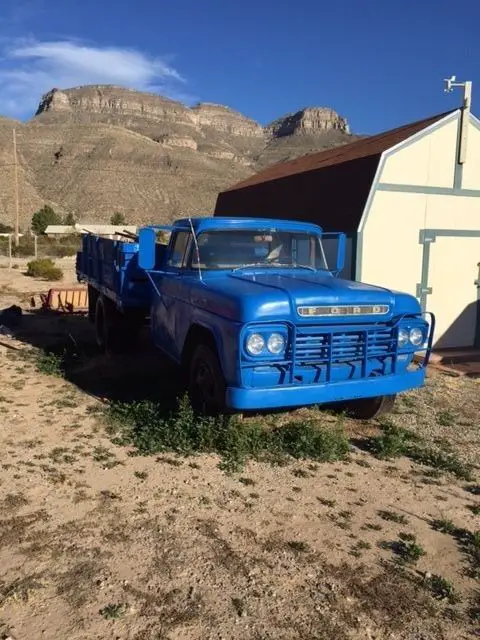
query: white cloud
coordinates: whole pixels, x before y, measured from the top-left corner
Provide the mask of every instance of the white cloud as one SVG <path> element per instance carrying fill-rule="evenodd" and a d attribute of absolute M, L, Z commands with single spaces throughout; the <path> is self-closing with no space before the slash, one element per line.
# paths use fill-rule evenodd
<path fill-rule="evenodd" d="M 178 99 L 187 98 L 177 89 L 186 82 L 179 73 L 163 59 L 149 56 L 136 50 L 113 47 L 100 47 L 90 46 L 71 40 L 43 42 L 28 40 L 17 40 L 13 42 L 3 42 L 3 50 L 0 59 L 0 114 L 18 117 L 28 116 L 34 112 L 42 94 L 53 88 L 66 88 L 89 84 L 113 84 L 135 89 L 159 93 Z"/>

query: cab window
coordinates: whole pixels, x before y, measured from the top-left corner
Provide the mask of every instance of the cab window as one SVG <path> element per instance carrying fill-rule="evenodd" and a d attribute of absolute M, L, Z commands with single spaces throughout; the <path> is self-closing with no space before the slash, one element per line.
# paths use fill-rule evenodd
<path fill-rule="evenodd" d="M 178 232 L 174 239 L 170 257 L 167 264 L 171 267 L 180 268 L 185 267 L 191 234 L 190 232 Z"/>

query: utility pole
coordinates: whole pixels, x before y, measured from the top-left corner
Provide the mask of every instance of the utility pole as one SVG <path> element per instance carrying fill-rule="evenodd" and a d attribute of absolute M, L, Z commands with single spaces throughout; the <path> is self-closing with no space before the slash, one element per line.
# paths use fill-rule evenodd
<path fill-rule="evenodd" d="M 444 79 L 445 85 L 444 93 L 451 93 L 454 87 L 463 87 L 464 91 L 462 108 L 458 154 L 458 158 L 457 160 L 459 164 L 464 164 L 466 160 L 466 155 L 468 132 L 469 117 L 471 109 L 472 81 L 458 82 L 456 80 L 456 76 L 452 75 L 449 79 Z"/>
<path fill-rule="evenodd" d="M 15 227 L 14 236 L 15 246 L 18 247 L 19 245 L 19 198 L 18 175 L 17 148 L 16 141 L 16 129 L 13 129 L 13 144 L 14 166 L 14 181 L 15 203 Z"/>

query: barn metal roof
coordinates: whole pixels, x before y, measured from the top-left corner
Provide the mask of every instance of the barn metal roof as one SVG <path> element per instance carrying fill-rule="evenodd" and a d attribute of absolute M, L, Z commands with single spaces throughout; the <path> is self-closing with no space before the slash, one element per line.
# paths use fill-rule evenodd
<path fill-rule="evenodd" d="M 454 111 L 453 110 L 421 120 L 372 136 L 357 140 L 353 142 L 316 153 L 303 156 L 287 162 L 275 164 L 228 188 L 225 192 L 234 191 L 262 183 L 280 179 L 292 175 L 312 171 L 345 163 L 374 155 L 380 155 L 387 150 L 442 119 Z"/>

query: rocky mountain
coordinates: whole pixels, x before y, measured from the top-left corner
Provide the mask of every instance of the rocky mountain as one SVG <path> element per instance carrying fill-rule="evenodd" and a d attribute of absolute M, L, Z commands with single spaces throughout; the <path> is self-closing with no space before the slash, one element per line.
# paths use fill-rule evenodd
<path fill-rule="evenodd" d="M 16 128 L 20 211 L 23 227 L 28 226 L 32 214 L 39 206 L 48 203 L 61 213 L 71 212 L 82 222 L 107 222 L 114 211 L 122 212 L 130 223 L 164 222 L 185 214 L 211 215 L 218 192 L 268 165 L 353 140 L 346 120 L 331 109 L 311 107 L 278 119 L 265 127 L 226 106 L 204 103 L 191 107 L 155 94 L 144 93 L 119 87 L 95 85 L 63 90 L 53 89 L 42 97 L 36 115 L 26 124 L 0 117 L 0 222 L 11 224 L 15 212 L 12 129 Z"/>

